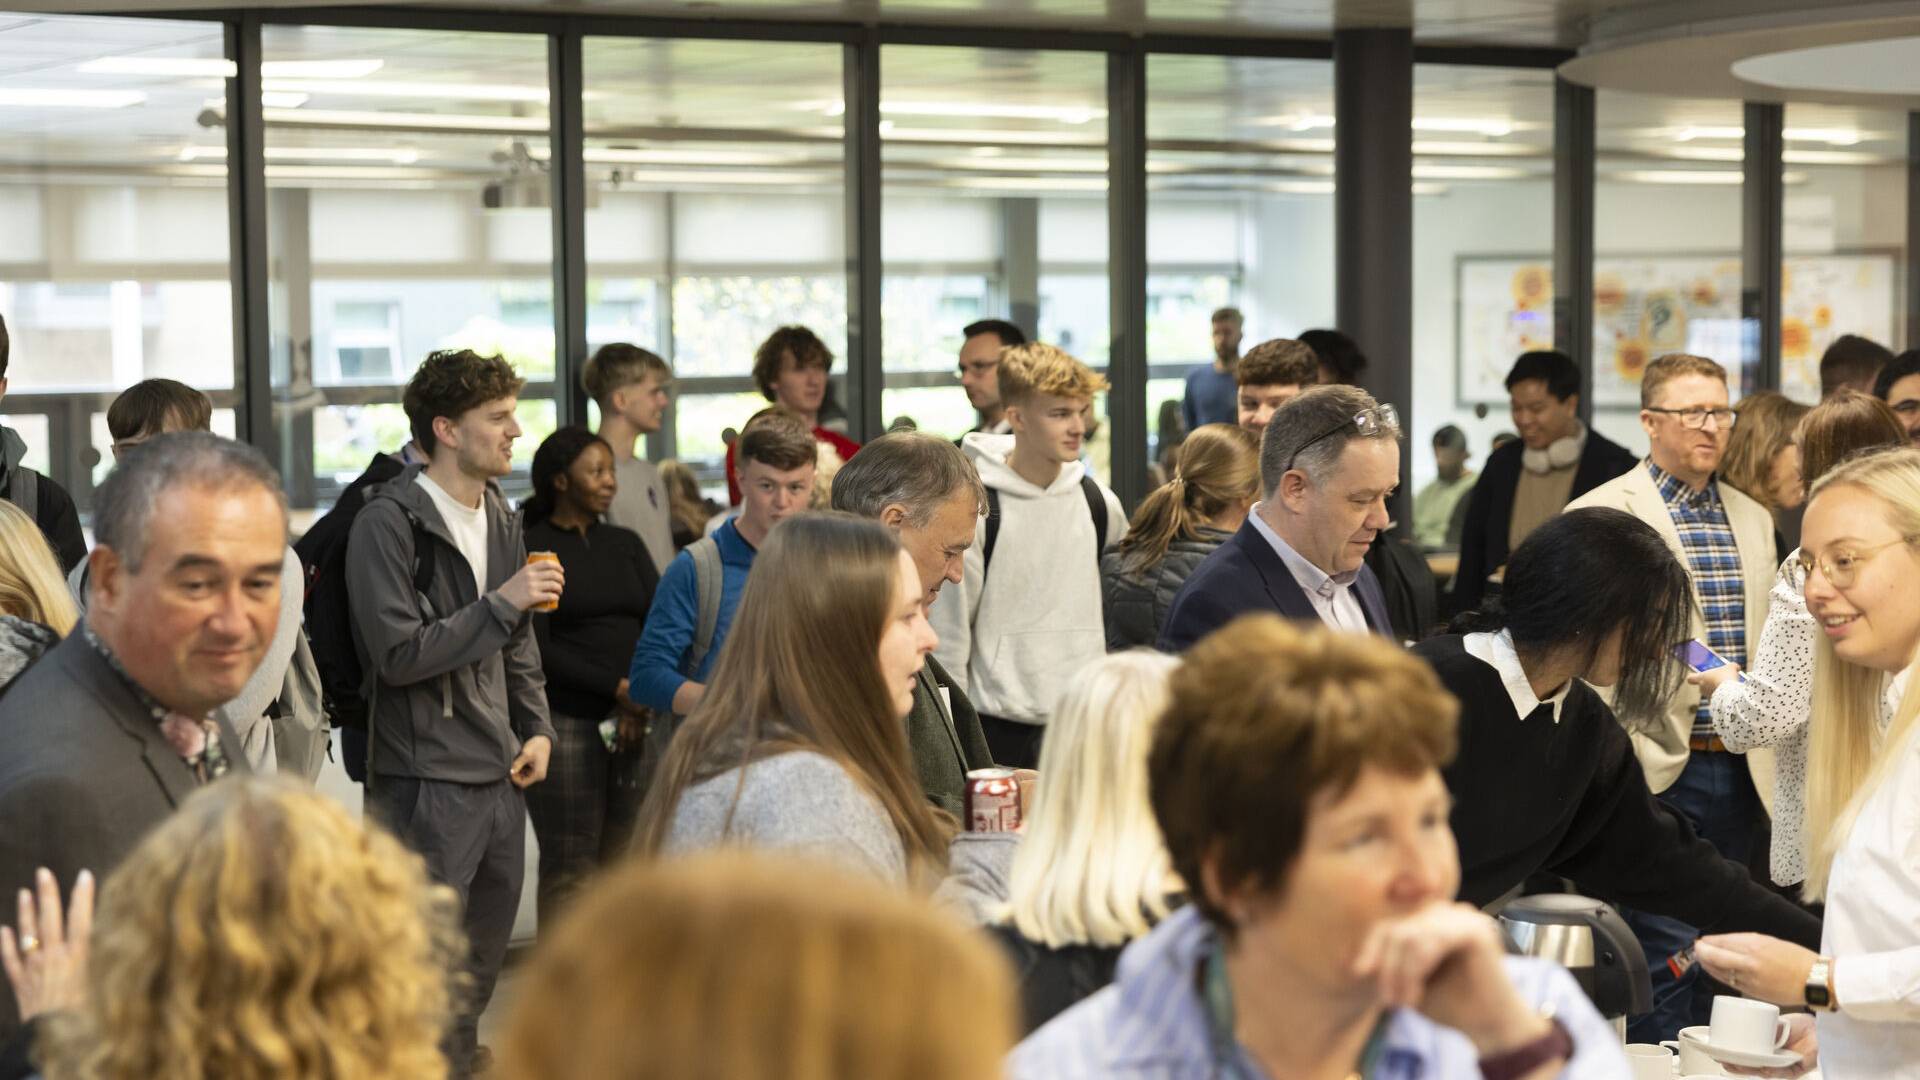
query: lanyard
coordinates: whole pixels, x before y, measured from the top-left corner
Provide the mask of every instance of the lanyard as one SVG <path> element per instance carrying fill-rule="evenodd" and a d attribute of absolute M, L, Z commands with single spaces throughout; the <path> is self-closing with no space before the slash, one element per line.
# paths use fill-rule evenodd
<path fill-rule="evenodd" d="M 1260 1080 L 1247 1072 L 1233 1031 L 1235 1015 L 1232 989 L 1227 974 L 1223 947 L 1216 941 L 1208 952 L 1203 969 L 1202 990 L 1208 1017 L 1211 1054 L 1216 1071 L 1227 1080 Z M 1374 1075 L 1376 1066 L 1385 1051 L 1385 1039 L 1391 1013 L 1383 1012 L 1370 1034 L 1350 1080 L 1366 1080 Z"/>

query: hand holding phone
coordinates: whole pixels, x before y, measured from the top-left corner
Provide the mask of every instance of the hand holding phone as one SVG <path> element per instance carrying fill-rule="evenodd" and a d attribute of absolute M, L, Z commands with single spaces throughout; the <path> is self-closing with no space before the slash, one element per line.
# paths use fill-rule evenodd
<path fill-rule="evenodd" d="M 1674 652 L 1677 658 L 1694 672 L 1703 672 L 1726 665 L 1728 661 L 1698 640 L 1690 640 L 1674 647 Z"/>

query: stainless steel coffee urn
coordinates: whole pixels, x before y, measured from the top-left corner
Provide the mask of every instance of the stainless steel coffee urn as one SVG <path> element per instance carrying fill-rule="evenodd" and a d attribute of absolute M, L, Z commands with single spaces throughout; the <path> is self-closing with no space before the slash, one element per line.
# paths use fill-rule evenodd
<path fill-rule="evenodd" d="M 1497 916 L 1516 953 L 1550 960 L 1568 969 L 1602 1015 L 1611 1020 L 1624 1042 L 1627 1017 L 1651 1010 L 1651 986 L 1645 956 L 1635 936 L 1614 909 L 1600 901 L 1569 894 L 1541 894 L 1516 898 L 1504 906 Z"/>

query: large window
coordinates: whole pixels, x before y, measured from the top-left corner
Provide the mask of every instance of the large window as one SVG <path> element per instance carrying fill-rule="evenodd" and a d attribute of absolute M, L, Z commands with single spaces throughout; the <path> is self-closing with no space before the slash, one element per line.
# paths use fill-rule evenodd
<path fill-rule="evenodd" d="M 1409 422 L 1406 446 L 1416 489 L 1436 476 L 1431 437 L 1442 425 L 1455 424 L 1467 434 L 1471 469 L 1485 461 L 1494 434 L 1513 430 L 1503 378 L 1520 352 L 1554 347 L 1552 245 L 1553 76 L 1550 71 L 1423 65 L 1414 70 L 1413 401 L 1402 412 Z"/>
<path fill-rule="evenodd" d="M 1816 403 L 1820 390 L 1818 362 L 1827 345 L 1842 334 L 1858 334 L 1902 352 L 1907 338 L 1903 284 L 1907 217 L 1907 114 L 1898 111 L 1796 104 L 1785 107 L 1785 167 L 1794 181 L 1786 187 L 1783 244 L 1784 251 L 1781 344 L 1781 390 L 1800 401 Z"/>
<path fill-rule="evenodd" d="M 1756 324 L 1742 318 L 1742 259 L 1743 109 L 1739 102 L 1666 98 L 1602 90 L 1596 94 L 1597 163 L 1594 322 L 1594 424 L 1602 433 L 1637 453 L 1645 453 L 1648 443 L 1638 421 L 1640 375 L 1649 359 L 1667 352 L 1684 351 L 1711 357 L 1727 367 L 1732 395 L 1737 400 L 1754 361 Z M 1789 170 L 1789 185 L 1802 180 Z"/>
<path fill-rule="evenodd" d="M 208 110 L 220 107 L 227 71 L 220 26 L 197 22 L 17 15 L 0 22 L 0 179 L 0 307 L 12 340 L 4 421 L 27 442 L 26 464 L 51 474 L 86 507 L 94 480 L 111 460 L 103 412 L 118 391 L 144 378 L 165 376 L 209 392 L 217 407 L 215 428 L 232 434 L 237 381 L 232 335 L 225 161 L 221 129 L 207 126 Z"/>
<path fill-rule="evenodd" d="M 956 376 L 963 326 L 982 317 L 1010 319 L 1032 339 L 1054 343 L 1095 368 L 1105 368 L 1109 350 L 1107 251 L 1106 59 L 1097 53 L 907 46 L 882 49 L 881 125 L 884 191 L 882 206 L 884 415 L 952 438 L 979 422 Z M 1104 478 L 1111 435 L 1104 429 L 1089 442 L 1088 457 Z"/>
<path fill-rule="evenodd" d="M 524 492 L 524 470 L 538 444 L 555 426 L 547 44 L 541 36 L 270 25 L 263 32 L 274 405 L 282 470 L 295 506 L 327 505 L 381 451 L 396 451 L 409 437 L 399 398 L 405 382 L 428 352 L 451 348 L 503 354 L 526 379 L 509 492 Z"/>
<path fill-rule="evenodd" d="M 832 45 L 721 41 L 591 38 L 584 42 L 589 348 L 622 339 L 656 351 L 673 364 L 680 389 L 658 452 L 686 460 L 717 488 L 725 434 L 766 404 L 749 379 L 755 349 L 773 329 L 788 324 L 808 325 L 834 350 L 836 395 L 844 407 L 846 300 L 840 47 Z"/>
<path fill-rule="evenodd" d="M 1161 422 L 1177 417 L 1188 371 L 1215 362 L 1210 315 L 1220 307 L 1237 307 L 1245 317 L 1241 352 L 1267 340 L 1333 324 L 1333 73 L 1329 62 L 1183 56 L 1148 57 L 1148 422 L 1156 454 L 1174 441 Z"/>

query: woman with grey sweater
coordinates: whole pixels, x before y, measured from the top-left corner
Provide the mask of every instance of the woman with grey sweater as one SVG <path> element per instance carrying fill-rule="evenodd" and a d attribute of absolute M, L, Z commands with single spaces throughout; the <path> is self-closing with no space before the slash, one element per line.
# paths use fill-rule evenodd
<path fill-rule="evenodd" d="M 758 554 L 705 697 L 675 736 L 647 798 L 635 840 L 636 850 L 653 855 L 730 845 L 775 848 L 815 855 L 877 878 L 930 887 L 945 873 L 955 822 L 923 797 L 910 762 L 904 720 L 911 708 L 918 673 L 937 640 L 925 617 L 917 569 L 888 528 L 845 513 L 800 514 L 775 528 Z"/>

